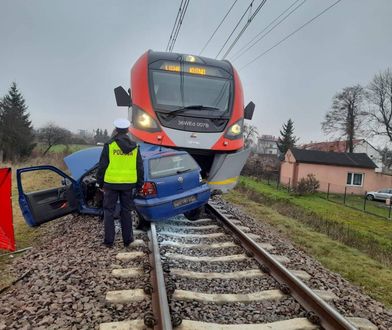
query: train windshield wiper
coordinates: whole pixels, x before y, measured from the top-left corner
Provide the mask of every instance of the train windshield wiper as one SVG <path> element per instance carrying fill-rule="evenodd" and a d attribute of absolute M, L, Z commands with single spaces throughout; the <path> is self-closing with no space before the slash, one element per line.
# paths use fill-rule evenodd
<path fill-rule="evenodd" d="M 198 105 L 187 105 L 189 106 L 182 107 L 174 110 L 170 112 L 171 114 L 176 113 L 185 112 L 189 110 L 195 110 L 193 109 L 200 110 L 220 110 L 220 108 L 210 106 Z"/>

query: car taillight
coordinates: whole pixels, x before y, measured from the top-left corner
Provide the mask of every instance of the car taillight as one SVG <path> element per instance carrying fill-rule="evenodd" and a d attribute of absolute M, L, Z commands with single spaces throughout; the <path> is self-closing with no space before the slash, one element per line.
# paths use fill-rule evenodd
<path fill-rule="evenodd" d="M 144 182 L 143 186 L 141 187 L 138 194 L 144 197 L 152 197 L 157 195 L 157 192 L 155 183 L 151 182 Z"/>

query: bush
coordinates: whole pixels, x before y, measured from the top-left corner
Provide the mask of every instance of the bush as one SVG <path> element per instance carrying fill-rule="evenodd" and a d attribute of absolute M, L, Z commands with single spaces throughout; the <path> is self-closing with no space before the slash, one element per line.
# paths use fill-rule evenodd
<path fill-rule="evenodd" d="M 314 174 L 308 174 L 306 178 L 301 178 L 300 180 L 294 189 L 295 193 L 299 195 L 312 194 L 314 194 L 320 186 L 319 182 L 316 178 Z"/>

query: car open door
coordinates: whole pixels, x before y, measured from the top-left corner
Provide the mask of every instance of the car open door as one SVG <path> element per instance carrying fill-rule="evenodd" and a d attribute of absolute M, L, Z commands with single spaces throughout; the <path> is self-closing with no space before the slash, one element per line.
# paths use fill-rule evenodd
<path fill-rule="evenodd" d="M 17 170 L 17 181 L 19 197 L 19 204 L 26 222 L 31 226 L 38 226 L 49 221 L 71 213 L 77 211 L 79 207 L 80 191 L 78 183 L 72 178 L 54 166 L 47 165 L 43 166 L 38 166 L 23 168 Z M 24 176 L 23 174 L 28 172 L 36 172 L 32 175 L 37 179 L 38 183 L 44 184 L 50 181 L 50 188 L 44 189 L 37 184 L 34 188 L 30 188 L 28 193 L 26 189 L 27 183 L 23 180 Z M 38 180 L 43 173 L 50 175 L 50 180 L 46 178 Z M 28 182 L 30 187 L 33 184 Z M 39 190 L 30 191 L 38 188 Z M 32 173 L 28 175 L 31 177 Z"/>

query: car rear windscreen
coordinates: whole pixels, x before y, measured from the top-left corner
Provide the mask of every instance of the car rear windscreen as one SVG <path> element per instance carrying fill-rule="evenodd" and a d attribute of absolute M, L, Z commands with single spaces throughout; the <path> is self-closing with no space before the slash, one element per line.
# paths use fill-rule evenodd
<path fill-rule="evenodd" d="M 176 155 L 166 156 L 158 158 L 154 158 L 149 160 L 149 177 L 153 179 L 158 178 L 175 175 L 199 169 L 199 166 L 191 156 L 187 154 Z"/>

